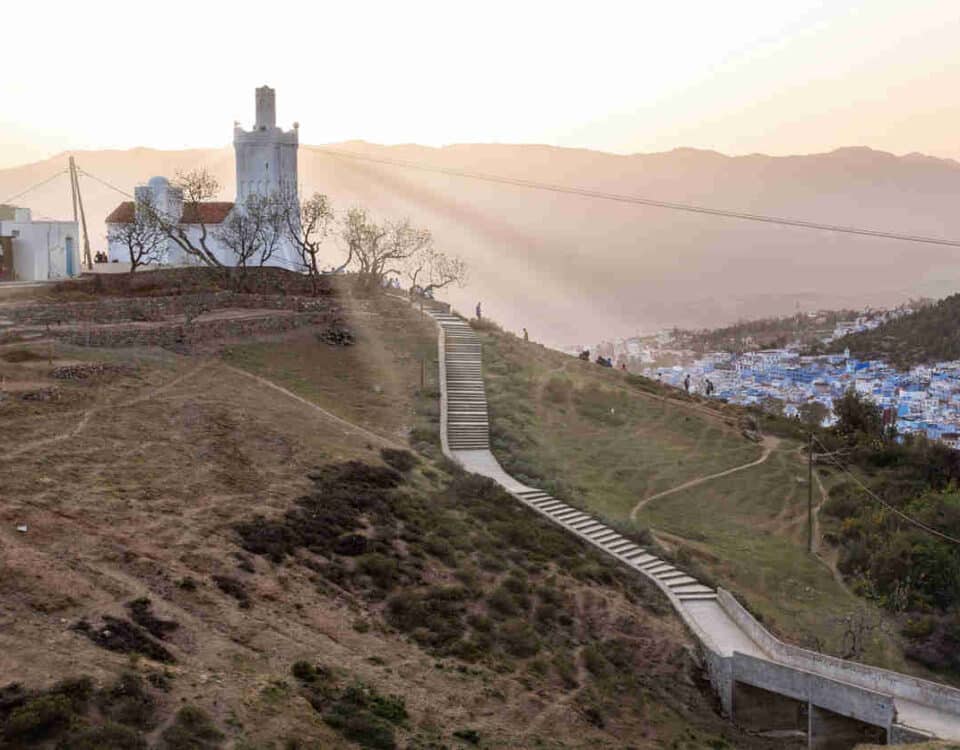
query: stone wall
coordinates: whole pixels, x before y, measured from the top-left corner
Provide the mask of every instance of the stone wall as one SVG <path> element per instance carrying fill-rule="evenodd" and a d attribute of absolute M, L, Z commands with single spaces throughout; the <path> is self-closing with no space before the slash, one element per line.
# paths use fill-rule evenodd
<path fill-rule="evenodd" d="M 329 297 L 315 297 L 260 294 L 240 294 L 233 292 L 218 292 L 151 297 L 110 297 L 90 302 L 38 304 L 11 306 L 4 311 L 5 315 L 20 325 L 54 325 L 80 322 L 109 323 L 128 321 L 157 321 L 191 311 L 231 308 L 242 309 L 279 309 L 301 312 L 327 312 L 336 306 Z"/>
<path fill-rule="evenodd" d="M 205 343 L 225 339 L 278 333 L 309 325 L 333 325 L 339 322 L 339 316 L 332 314 L 310 313 L 295 313 L 283 315 L 268 315 L 251 318 L 230 318 L 194 321 L 189 324 L 125 325 L 93 326 L 86 328 L 51 328 L 50 335 L 74 345 L 110 348 L 142 346 L 156 346 L 181 351 L 185 351 Z"/>

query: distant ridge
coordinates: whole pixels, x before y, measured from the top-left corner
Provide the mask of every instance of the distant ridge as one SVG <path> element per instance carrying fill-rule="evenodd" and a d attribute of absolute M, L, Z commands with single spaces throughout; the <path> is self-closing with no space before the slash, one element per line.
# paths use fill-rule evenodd
<path fill-rule="evenodd" d="M 817 154 L 772 157 L 760 154 L 734 156 L 693 148 L 625 155 L 533 144 L 454 144 L 438 148 L 409 144 L 388 147 L 354 140 L 338 144 L 301 147 L 300 174 L 304 191 L 322 190 L 341 208 L 362 202 L 381 215 L 406 216 L 432 230 L 443 249 L 464 256 L 472 267 L 470 287 L 449 294 L 455 305 L 467 311 L 482 299 L 491 315 L 513 330 L 526 326 L 534 339 L 553 344 L 576 344 L 670 326 L 713 327 L 740 319 L 795 312 L 798 301 L 802 309 L 898 304 L 913 296 L 941 297 L 960 289 L 960 266 L 948 249 L 794 229 L 750 225 L 735 220 L 684 215 L 661 209 L 627 206 L 334 157 L 320 150 L 331 148 L 432 166 L 729 209 L 900 232 L 960 238 L 960 216 L 955 208 L 960 189 L 960 162 L 917 154 L 897 155 L 858 146 Z M 226 147 L 166 152 L 148 148 L 73 152 L 83 168 L 126 191 L 152 176 L 206 165 L 223 183 L 222 200 L 234 198 L 233 149 Z M 0 201 L 64 167 L 65 154 L 44 161 L 0 171 Z M 102 243 L 103 219 L 123 197 L 88 179 L 82 185 L 95 247 Z M 48 216 L 70 216 L 69 190 L 63 178 L 19 201 Z"/>

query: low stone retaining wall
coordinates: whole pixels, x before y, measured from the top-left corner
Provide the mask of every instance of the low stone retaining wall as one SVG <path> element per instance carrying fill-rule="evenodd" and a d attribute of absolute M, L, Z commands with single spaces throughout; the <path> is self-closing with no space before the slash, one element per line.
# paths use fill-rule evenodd
<path fill-rule="evenodd" d="M 89 302 L 34 304 L 5 308 L 4 315 L 16 323 L 23 325 L 53 325 L 79 322 L 112 323 L 127 321 L 159 321 L 173 316 L 201 310 L 212 310 L 228 308 L 293 310 L 299 312 L 325 312 L 336 306 L 328 297 L 313 297 L 288 295 L 246 294 L 224 291 L 220 292 L 150 297 L 112 297 Z"/>
<path fill-rule="evenodd" d="M 293 313 L 284 315 L 266 315 L 261 317 L 233 318 L 194 321 L 190 324 L 116 325 L 98 327 L 61 329 L 51 328 L 50 335 L 63 341 L 80 346 L 115 348 L 142 346 L 156 346 L 180 351 L 187 350 L 204 343 L 229 338 L 278 333 L 309 325 L 334 325 L 340 322 L 339 316 L 334 314 L 304 313 Z"/>

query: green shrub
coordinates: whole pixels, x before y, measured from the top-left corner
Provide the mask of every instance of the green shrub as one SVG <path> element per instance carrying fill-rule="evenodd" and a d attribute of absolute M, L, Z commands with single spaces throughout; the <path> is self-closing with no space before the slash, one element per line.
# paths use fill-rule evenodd
<path fill-rule="evenodd" d="M 370 553 L 358 557 L 356 569 L 358 573 L 368 576 L 376 587 L 388 591 L 394 587 L 398 574 L 398 565 L 396 560 L 379 553 Z"/>
<path fill-rule="evenodd" d="M 103 714 L 114 722 L 142 729 L 149 729 L 155 726 L 156 702 L 144 687 L 142 679 L 138 675 L 131 673 L 125 673 L 111 686 L 100 692 L 97 703 Z"/>
<path fill-rule="evenodd" d="M 101 726 L 86 729 L 65 738 L 58 746 L 58 750 L 147 750 L 147 742 L 140 733 L 125 725 L 108 722 Z"/>
<path fill-rule="evenodd" d="M 327 724 L 341 733 L 345 738 L 358 744 L 362 747 L 374 750 L 393 750 L 397 747 L 395 737 L 395 730 L 391 724 L 366 710 L 355 708 L 348 704 L 337 703 L 335 707 L 324 714 L 323 719 Z"/>
<path fill-rule="evenodd" d="M 413 469 L 419 463 L 419 459 L 409 451 L 400 449 L 383 448 L 380 453 L 382 459 L 392 468 L 402 473 L 406 473 Z"/>
<path fill-rule="evenodd" d="M 11 712 L 3 728 L 3 735 L 10 741 L 29 741 L 46 739 L 62 732 L 69 727 L 75 714 L 74 706 L 66 695 L 53 693 L 39 696 L 16 708 Z"/>
<path fill-rule="evenodd" d="M 209 717 L 202 709 L 188 705 L 178 711 L 172 724 L 162 732 L 160 748 L 164 750 L 212 750 L 220 746 L 224 738 L 223 733 L 218 730 Z"/>
<path fill-rule="evenodd" d="M 474 729 L 461 729 L 453 732 L 453 737 L 474 745 L 478 745 L 480 741 L 480 733 Z"/>

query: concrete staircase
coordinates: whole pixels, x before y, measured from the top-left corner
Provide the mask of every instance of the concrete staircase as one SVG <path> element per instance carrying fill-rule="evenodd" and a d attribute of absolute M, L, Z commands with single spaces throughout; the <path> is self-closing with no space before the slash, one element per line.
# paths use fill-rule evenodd
<path fill-rule="evenodd" d="M 768 722 L 784 713 L 775 701 L 806 703 L 810 719 L 808 735 L 812 747 L 853 747 L 845 737 L 861 736 L 864 727 L 882 728 L 889 744 L 933 738 L 960 740 L 960 691 L 944 685 L 807 651 L 777 640 L 726 591 L 713 589 L 592 515 L 524 484 L 507 474 L 490 451 L 488 410 L 482 373 L 482 348 L 480 339 L 469 324 L 440 303 L 427 302 L 423 308 L 440 326 L 441 434 L 445 454 L 468 471 L 492 478 L 517 500 L 647 578 L 661 590 L 702 645 L 708 673 L 726 711 L 741 724 L 757 720 L 754 730 L 781 730 Z M 765 696 L 772 701 L 770 710 L 755 711 L 752 716 L 742 708 L 746 694 L 754 705 Z M 741 710 L 733 710 L 738 699 Z"/>

